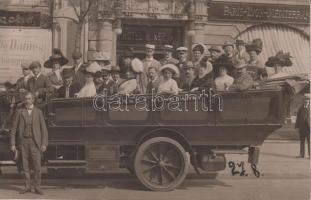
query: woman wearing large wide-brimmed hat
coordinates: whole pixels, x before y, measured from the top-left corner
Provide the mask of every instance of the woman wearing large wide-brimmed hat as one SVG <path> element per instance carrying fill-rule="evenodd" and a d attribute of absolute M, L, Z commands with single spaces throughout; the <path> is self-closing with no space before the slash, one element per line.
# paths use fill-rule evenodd
<path fill-rule="evenodd" d="M 195 92 L 196 91 L 208 90 L 214 88 L 214 77 L 213 68 L 212 64 L 208 61 L 203 59 L 200 63 L 200 64 L 197 77 L 193 80 L 191 87 L 191 91 Z"/>
<path fill-rule="evenodd" d="M 292 61 L 289 59 L 293 57 L 291 57 L 289 52 L 287 53 L 282 52 L 284 51 L 279 51 L 275 56 L 269 57 L 267 62 L 264 64 L 268 67 L 273 67 L 275 72 L 272 76 L 269 77 L 269 79 L 271 79 L 283 77 L 288 76 L 288 74 L 284 72 L 283 73 L 283 68 L 286 67 L 291 67 L 292 65 Z"/>
<path fill-rule="evenodd" d="M 253 80 L 258 81 L 265 79 L 268 75 L 267 71 L 263 63 L 258 59 L 258 55 L 262 52 L 263 44 L 262 40 L 258 38 L 259 39 L 254 39 L 252 42 L 245 45 L 246 49 L 246 50 L 250 56 L 250 60 L 247 63 L 247 70 L 249 74 L 253 77 Z"/>
<path fill-rule="evenodd" d="M 159 70 L 162 74 L 163 75 L 163 79 L 160 82 L 158 88 L 158 93 L 163 94 L 168 94 L 177 95 L 179 91 L 179 89 L 177 83 L 173 78 L 178 78 L 180 74 L 179 70 L 175 65 L 171 64 L 165 64 L 167 65 L 163 65 Z"/>
<path fill-rule="evenodd" d="M 47 74 L 47 76 L 50 81 L 53 88 L 58 89 L 63 85 L 63 82 L 61 74 L 61 68 L 68 63 L 68 60 L 59 49 L 53 49 L 53 53 L 52 54 L 46 62 L 45 60 L 44 67 L 45 67 L 52 70 L 51 72 Z"/>
<path fill-rule="evenodd" d="M 94 78 L 97 72 L 102 70 L 100 66 L 95 62 L 93 62 L 82 71 L 84 73 L 85 83 L 84 85 L 77 95 L 78 98 L 88 97 L 92 97 L 96 95 L 96 87 L 94 82 Z"/>

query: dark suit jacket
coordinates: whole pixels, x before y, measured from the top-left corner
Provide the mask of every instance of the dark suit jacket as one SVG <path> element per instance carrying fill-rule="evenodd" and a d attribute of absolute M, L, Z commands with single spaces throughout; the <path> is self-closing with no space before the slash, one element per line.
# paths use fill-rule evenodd
<path fill-rule="evenodd" d="M 191 86 L 190 90 L 197 87 L 199 88 L 199 91 L 213 89 L 214 87 L 214 77 L 213 72 L 209 72 L 211 73 L 206 74 L 204 77 L 200 78 L 197 76 L 193 81 L 191 85 Z"/>
<path fill-rule="evenodd" d="M 48 144 L 48 133 L 45 122 L 43 114 L 41 110 L 35 107 L 34 107 L 32 111 L 33 119 L 32 123 L 33 127 L 33 138 L 38 148 L 41 148 L 41 146 L 47 146 Z M 22 143 L 24 138 L 23 139 L 23 134 L 25 130 L 26 124 L 26 120 L 25 115 L 28 115 L 28 112 L 26 108 L 21 108 L 23 109 L 18 110 L 11 131 L 11 146 L 16 146 L 16 139 L 18 140 L 17 141 Z"/>
<path fill-rule="evenodd" d="M 309 110 L 308 108 L 304 108 L 304 105 L 302 105 L 299 109 L 297 114 L 296 125 L 295 123 L 295 128 L 298 128 L 300 133 L 306 134 L 310 134 L 310 115 Z"/>
<path fill-rule="evenodd" d="M 69 88 L 69 98 L 73 98 L 75 94 L 79 92 L 80 91 L 82 86 L 78 83 L 72 83 Z M 67 87 L 63 86 L 59 88 L 57 92 L 57 98 L 66 98 L 66 88 Z"/>
<path fill-rule="evenodd" d="M 156 94 L 158 89 L 159 83 L 160 82 L 158 77 L 154 82 L 149 81 L 146 88 L 146 94 L 152 94 L 152 90 L 154 90 L 155 95 Z"/>
<path fill-rule="evenodd" d="M 16 85 L 17 90 L 20 89 L 27 89 L 27 84 L 28 80 L 27 82 L 24 81 L 24 77 L 22 77 L 18 79 Z"/>
<path fill-rule="evenodd" d="M 110 82 L 107 87 L 108 89 L 108 95 L 114 95 L 119 93 L 119 87 L 122 83 L 126 81 L 126 80 L 120 78 L 117 84 L 113 81 Z"/>
<path fill-rule="evenodd" d="M 109 92 L 109 88 L 111 84 L 112 81 L 109 80 L 108 83 L 104 83 L 98 88 L 97 93 L 98 94 L 104 94 L 104 89 L 108 90 L 107 91 L 108 94 Z"/>
<path fill-rule="evenodd" d="M 49 80 L 45 75 L 41 74 L 40 75 L 36 80 L 36 77 L 33 77 L 28 80 L 28 82 L 27 87 L 29 91 L 33 93 L 38 92 L 39 92 L 39 98 L 44 98 L 47 92 L 52 92 L 53 90 L 53 89 Z"/>
<path fill-rule="evenodd" d="M 83 70 L 86 66 L 83 64 L 82 64 L 77 72 L 75 72 L 75 67 L 70 68 L 73 70 L 74 74 L 73 83 L 80 83 L 78 84 L 83 85 L 85 84 L 85 80 Z"/>

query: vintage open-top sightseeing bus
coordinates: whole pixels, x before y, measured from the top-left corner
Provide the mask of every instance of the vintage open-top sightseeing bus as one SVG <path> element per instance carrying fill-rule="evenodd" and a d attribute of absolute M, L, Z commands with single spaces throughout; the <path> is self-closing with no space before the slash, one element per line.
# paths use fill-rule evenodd
<path fill-rule="evenodd" d="M 148 95 L 141 95 L 138 103 L 133 98 L 129 99 L 123 96 L 118 97 L 120 101 L 110 101 L 101 96 L 96 98 L 51 99 L 44 108 L 49 134 L 49 145 L 45 156 L 46 164 L 49 170 L 67 167 L 84 169 L 88 172 L 99 172 L 113 169 L 126 168 L 136 175 L 140 182 L 147 188 L 151 190 L 164 191 L 171 190 L 177 187 L 182 183 L 186 176 L 191 164 L 198 173 L 202 170 L 207 171 L 217 171 L 225 169 L 226 165 L 225 154 L 237 153 L 241 154 L 245 153 L 249 155 L 248 161 L 253 164 L 258 163 L 259 147 L 270 134 L 281 127 L 284 122 L 286 114 L 286 94 L 282 88 L 277 87 L 273 89 L 256 89 L 243 92 L 233 92 L 229 91 L 218 93 L 214 99 L 200 94 L 181 94 L 175 97 L 172 108 L 165 106 L 161 109 L 152 110 L 152 106 L 160 106 L 163 101 L 168 103 L 173 100 L 165 97 L 156 99 Z M 120 109 L 115 109 L 117 104 Z"/>

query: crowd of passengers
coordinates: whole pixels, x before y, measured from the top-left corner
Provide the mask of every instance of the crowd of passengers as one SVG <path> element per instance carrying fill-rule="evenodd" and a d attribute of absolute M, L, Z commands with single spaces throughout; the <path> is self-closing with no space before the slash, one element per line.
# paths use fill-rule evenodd
<path fill-rule="evenodd" d="M 83 63 L 81 52 L 76 51 L 72 53 L 73 66 L 67 66 L 69 61 L 59 49 L 54 49 L 52 55 L 42 66 L 52 70 L 46 75 L 41 73 L 42 67 L 40 62 L 36 61 L 29 63 L 22 63 L 21 66 L 24 76 L 17 80 L 16 88 L 15 102 L 22 101 L 22 95 L 29 91 L 35 94 L 37 101 L 43 100 L 48 92 L 55 98 L 75 98 L 92 97 L 98 94 L 105 94 L 109 95 L 122 94 L 148 94 L 152 93 L 163 94 L 171 94 L 175 95 L 181 92 L 193 92 L 212 89 L 216 91 L 224 91 L 228 90 L 239 91 L 247 90 L 256 86 L 260 82 L 266 79 L 286 76 L 287 74 L 282 71 L 284 67 L 292 66 L 289 53 L 285 53 L 281 50 L 274 56 L 269 57 L 265 65 L 259 61 L 258 56 L 261 53 L 263 45 L 261 39 L 256 39 L 246 44 L 243 40 L 236 40 L 234 43 L 226 42 L 221 46 L 212 46 L 209 48 L 202 44 L 195 44 L 190 51 L 187 47 L 178 47 L 176 50 L 178 58 L 176 60 L 173 56 L 175 50 L 173 46 L 169 45 L 164 45 L 164 52 L 163 59 L 157 60 L 153 57 L 157 47 L 152 44 L 145 44 L 145 58 L 141 60 L 135 57 L 133 48 L 126 49 L 121 57 L 120 65 L 111 65 L 111 58 L 108 52 L 96 52 L 93 56 L 92 62 L 87 63 Z M 268 76 L 267 67 L 274 68 L 274 74 Z"/>

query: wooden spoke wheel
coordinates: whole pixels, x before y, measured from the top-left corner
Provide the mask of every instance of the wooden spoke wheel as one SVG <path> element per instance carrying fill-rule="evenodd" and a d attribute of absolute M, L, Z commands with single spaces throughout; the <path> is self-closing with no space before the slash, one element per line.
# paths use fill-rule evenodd
<path fill-rule="evenodd" d="M 182 183 L 186 176 L 188 171 L 189 165 L 188 158 L 184 149 L 179 143 L 172 139 L 164 137 L 156 137 L 148 140 L 141 144 L 135 156 L 134 165 L 134 169 L 137 177 L 142 184 L 146 187 L 151 190 L 158 191 L 167 191 L 172 190 L 177 187 Z"/>

